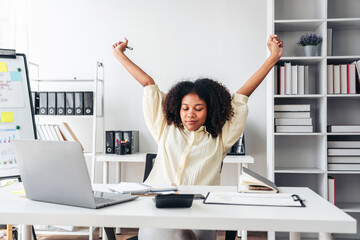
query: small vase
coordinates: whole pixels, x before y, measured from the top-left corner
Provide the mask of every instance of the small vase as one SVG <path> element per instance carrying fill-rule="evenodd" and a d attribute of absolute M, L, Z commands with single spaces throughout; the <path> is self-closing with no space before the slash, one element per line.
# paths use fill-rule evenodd
<path fill-rule="evenodd" d="M 306 45 L 308 46 L 304 46 L 304 52 L 305 56 L 316 56 L 317 54 L 317 46 L 313 45 Z"/>

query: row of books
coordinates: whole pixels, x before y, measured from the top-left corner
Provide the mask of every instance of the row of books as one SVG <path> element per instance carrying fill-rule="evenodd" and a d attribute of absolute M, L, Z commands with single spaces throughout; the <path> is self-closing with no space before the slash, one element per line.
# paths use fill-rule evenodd
<path fill-rule="evenodd" d="M 309 66 L 299 65 L 292 65 L 289 61 L 282 66 L 277 66 L 279 65 L 274 66 L 275 77 L 274 78 L 274 95 L 298 95 L 309 94 Z"/>
<path fill-rule="evenodd" d="M 328 170 L 332 171 L 341 170 L 360 170 L 360 141 L 328 141 Z"/>
<path fill-rule="evenodd" d="M 274 105 L 275 131 L 279 133 L 290 132 L 313 132 L 312 118 L 310 112 L 311 104 L 286 104 L 280 105 Z"/>
<path fill-rule="evenodd" d="M 78 139 L 70 127 L 68 123 L 64 122 L 63 122 L 58 125 L 52 124 L 38 124 L 36 125 L 37 135 L 39 140 L 52 141 L 79 141 Z"/>
<path fill-rule="evenodd" d="M 360 60 L 357 61 L 350 64 L 343 64 L 335 65 L 333 64 L 327 65 L 327 94 L 353 94 L 360 93 Z"/>

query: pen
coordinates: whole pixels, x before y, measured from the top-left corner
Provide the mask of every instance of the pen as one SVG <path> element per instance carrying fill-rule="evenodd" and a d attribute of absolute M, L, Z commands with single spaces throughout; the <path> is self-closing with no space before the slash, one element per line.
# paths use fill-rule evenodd
<path fill-rule="evenodd" d="M 133 50 L 133 48 L 129 46 L 126 46 L 127 49 L 132 50 Z"/>

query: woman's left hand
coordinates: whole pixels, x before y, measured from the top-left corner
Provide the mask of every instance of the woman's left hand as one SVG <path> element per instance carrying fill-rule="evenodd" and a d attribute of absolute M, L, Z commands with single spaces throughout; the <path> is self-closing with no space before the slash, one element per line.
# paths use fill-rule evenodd
<path fill-rule="evenodd" d="M 276 58 L 278 61 L 281 57 L 283 52 L 283 41 L 278 38 L 278 35 L 274 34 L 270 36 L 268 40 L 267 45 L 270 51 L 272 57 Z"/>

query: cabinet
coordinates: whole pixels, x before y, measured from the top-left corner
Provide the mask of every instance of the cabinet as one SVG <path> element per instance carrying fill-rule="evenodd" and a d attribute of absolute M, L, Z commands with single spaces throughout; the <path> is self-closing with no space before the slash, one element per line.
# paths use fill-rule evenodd
<path fill-rule="evenodd" d="M 274 90 L 277 74 L 274 70 L 268 75 L 267 84 L 267 169 L 268 177 L 273 180 L 279 186 L 305 186 L 310 188 L 326 199 L 328 195 L 328 176 L 335 177 L 335 204 L 360 221 L 360 191 L 354 191 L 360 180 L 360 171 L 329 171 L 327 151 L 328 147 L 328 141 L 360 141 L 360 133 L 327 133 L 327 126 L 335 124 L 360 124 L 360 94 L 327 94 L 327 64 L 349 64 L 360 59 L 360 1 L 356 0 L 269 0 L 268 5 L 268 35 L 275 33 L 284 41 L 283 57 L 279 61 L 278 66 L 282 66 L 290 61 L 292 65 L 302 65 L 309 66 L 309 80 L 308 91 L 300 95 L 278 95 Z M 288 132 L 284 133 L 276 132 L 274 117 L 274 105 L 280 104 L 310 104 L 313 128 L 313 132 L 303 133 Z M 298 38 L 305 33 L 315 33 L 323 37 L 323 42 L 319 45 L 317 57 L 304 57 L 303 47 L 296 45 Z M 357 235 L 334 235 L 335 238 L 360 238 L 359 227 Z M 328 42 L 328 37 L 332 37 L 332 42 Z M 315 236 L 309 235 L 310 238 Z"/>
<path fill-rule="evenodd" d="M 41 92 L 92 92 L 92 101 L 93 111 L 91 115 L 35 115 L 36 124 L 58 124 L 62 122 L 67 122 L 78 139 L 84 148 L 84 155 L 87 162 L 90 160 L 90 174 L 91 182 L 95 183 L 95 175 L 96 153 L 102 151 L 104 126 L 103 108 L 104 96 L 104 67 L 102 62 L 96 62 L 95 76 L 87 79 L 77 79 L 76 77 L 72 79 L 66 79 L 62 78 L 54 79 L 34 77 L 30 78 L 31 89 L 32 91 Z M 48 233 L 63 235 L 89 235 L 89 238 L 92 239 L 92 229 L 84 231 L 80 227 L 80 231 L 67 233 L 65 232 L 55 232 L 51 231 L 43 232 L 39 231 L 40 234 L 50 234 Z M 39 66 L 35 64 L 30 64 L 37 67 L 39 71 Z"/>

